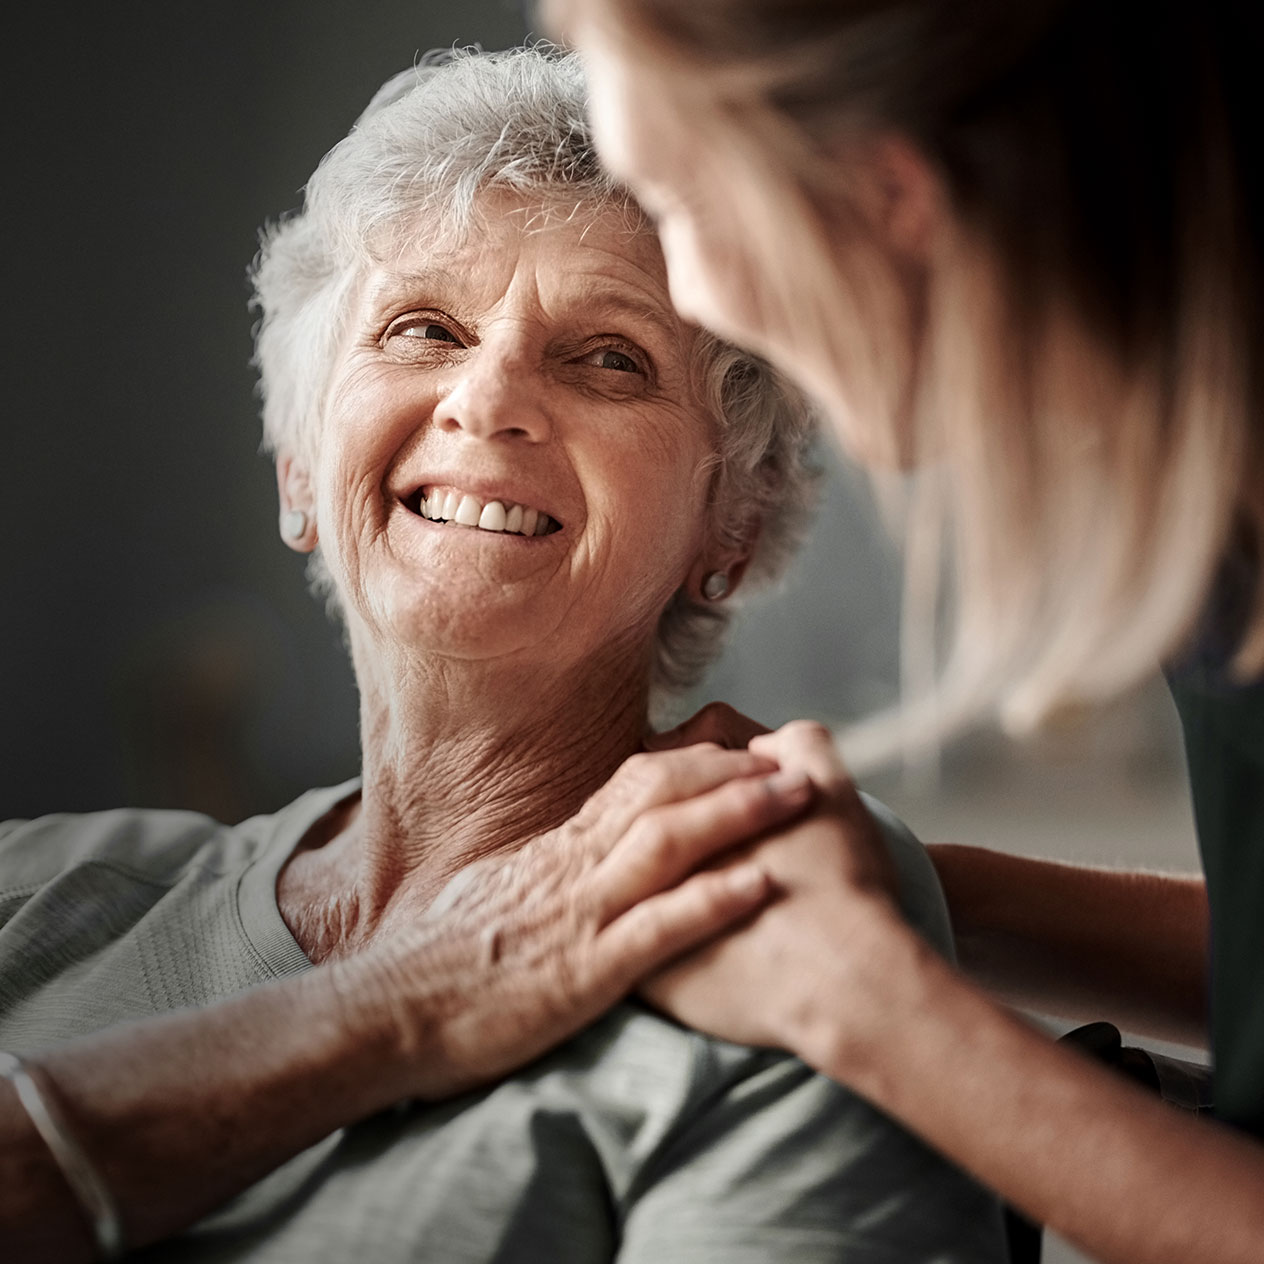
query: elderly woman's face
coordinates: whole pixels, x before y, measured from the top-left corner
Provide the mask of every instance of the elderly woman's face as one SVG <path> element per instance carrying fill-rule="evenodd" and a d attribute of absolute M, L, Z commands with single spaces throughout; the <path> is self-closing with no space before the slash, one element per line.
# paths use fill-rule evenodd
<path fill-rule="evenodd" d="M 528 208 L 499 196 L 466 237 L 425 231 L 390 266 L 376 266 L 358 292 L 328 398 L 315 481 L 319 537 L 354 632 L 358 621 L 375 641 L 458 658 L 485 658 L 543 646 L 555 660 L 580 659 L 599 647 L 648 648 L 658 615 L 704 551 L 713 424 L 695 399 L 689 367 L 696 330 L 681 321 L 670 302 L 661 250 L 650 232 L 630 232 L 623 215 L 532 217 Z"/>

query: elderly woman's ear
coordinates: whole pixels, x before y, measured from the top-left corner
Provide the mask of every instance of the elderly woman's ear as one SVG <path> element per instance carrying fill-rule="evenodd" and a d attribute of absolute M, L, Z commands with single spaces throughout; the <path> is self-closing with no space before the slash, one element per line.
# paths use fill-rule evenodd
<path fill-rule="evenodd" d="M 734 593 L 741 581 L 755 548 L 759 533 L 759 524 L 754 524 L 740 546 L 724 549 L 714 546 L 706 551 L 695 562 L 686 581 L 686 590 L 694 599 L 711 603 L 720 602 Z"/>
<path fill-rule="evenodd" d="M 318 541 L 312 488 L 306 466 L 288 452 L 280 452 L 276 466 L 280 515 L 279 525 L 282 538 L 289 547 L 297 552 L 308 553 L 314 550 Z"/>

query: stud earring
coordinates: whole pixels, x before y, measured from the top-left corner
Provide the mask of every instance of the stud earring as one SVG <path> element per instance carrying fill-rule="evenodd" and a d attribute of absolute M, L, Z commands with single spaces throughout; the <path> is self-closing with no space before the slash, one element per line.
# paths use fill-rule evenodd
<path fill-rule="evenodd" d="M 288 539 L 297 541 L 306 534 L 308 526 L 308 516 L 302 509 L 291 509 L 282 514 L 281 529 L 283 535 Z"/>
<path fill-rule="evenodd" d="M 722 571 L 715 571 L 708 574 L 705 578 L 702 585 L 702 594 L 709 601 L 715 602 L 724 598 L 729 593 L 729 581 L 727 573 Z"/>

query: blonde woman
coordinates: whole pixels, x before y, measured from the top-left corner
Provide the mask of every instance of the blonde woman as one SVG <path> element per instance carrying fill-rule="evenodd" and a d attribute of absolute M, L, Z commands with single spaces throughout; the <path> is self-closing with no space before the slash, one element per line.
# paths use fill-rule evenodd
<path fill-rule="evenodd" d="M 1264 227 L 1252 87 L 1262 48 L 1260 17 L 1228 3 L 1137 5 L 937 1 L 557 0 L 546 20 L 586 58 L 598 148 L 658 221 L 676 303 L 683 312 L 771 358 L 821 398 L 844 449 L 870 466 L 918 464 L 925 472 L 910 526 L 913 609 L 934 608 L 930 577 L 951 562 L 956 624 L 932 686 L 899 717 L 856 733 L 851 765 L 990 713 L 1021 731 L 1058 709 L 1117 695 L 1163 662 L 1184 722 L 1206 882 L 1077 870 L 962 848 L 942 851 L 939 862 L 971 981 L 924 951 L 895 918 L 866 818 L 827 732 L 802 724 L 749 743 L 786 767 L 808 770 L 829 806 L 758 853 L 788 897 L 651 987 L 682 1020 L 729 1037 L 783 1046 L 872 1099 L 1024 1209 L 1104 1261 L 1258 1261 L 1264 1233 L 1264 591 L 1264 360 L 1259 351 Z M 1135 1029 L 1211 1043 L 1219 1123 L 1185 1117 L 1036 1033 L 976 983 L 1046 1012 L 1111 1014 Z M 808 838 L 835 836 L 839 862 L 827 873 L 801 858 Z"/>

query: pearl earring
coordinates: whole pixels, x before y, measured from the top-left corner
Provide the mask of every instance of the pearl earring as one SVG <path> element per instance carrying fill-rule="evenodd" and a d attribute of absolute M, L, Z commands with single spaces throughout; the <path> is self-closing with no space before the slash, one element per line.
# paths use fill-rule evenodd
<path fill-rule="evenodd" d="M 729 580 L 726 572 L 720 571 L 715 571 L 708 574 L 705 578 L 702 585 L 702 594 L 709 601 L 718 601 L 724 598 L 729 593 Z"/>
<path fill-rule="evenodd" d="M 308 516 L 302 509 L 290 509 L 283 514 L 281 524 L 282 534 L 288 539 L 297 541 L 306 534 L 308 526 Z"/>

